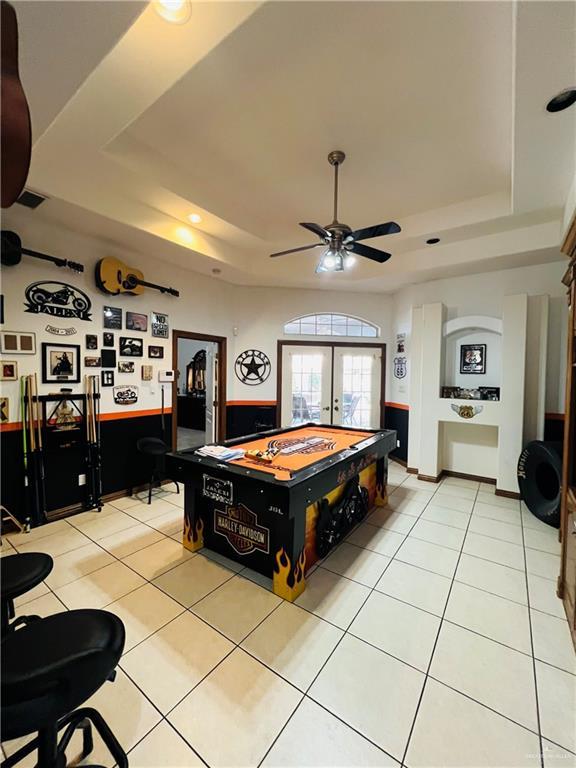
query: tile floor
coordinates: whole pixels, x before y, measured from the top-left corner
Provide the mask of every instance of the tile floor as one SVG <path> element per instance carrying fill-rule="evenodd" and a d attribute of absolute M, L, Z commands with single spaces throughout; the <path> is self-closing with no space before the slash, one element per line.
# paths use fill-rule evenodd
<path fill-rule="evenodd" d="M 555 586 L 559 565 L 558 532 L 540 523 L 519 502 L 495 496 L 493 486 L 449 478 L 437 486 L 422 482 L 391 464 L 388 508 L 376 510 L 309 575 L 307 590 L 293 605 L 270 593 L 270 580 L 212 553 L 189 554 L 180 544 L 183 498 L 166 489 L 156 494 L 150 507 L 137 498 L 124 498 L 105 505 L 101 513 L 87 513 L 3 540 L 2 556 L 19 551 L 44 551 L 54 556 L 55 568 L 46 582 L 20 600 L 17 611 L 44 615 L 81 606 L 106 607 L 124 620 L 128 638 L 116 682 L 106 685 L 92 698 L 128 750 L 131 768 L 205 765 L 226 767 L 386 766 L 431 767 L 576 766 L 576 658 Z M 95 756 L 106 766 L 112 762 L 98 743 Z M 3 744 L 8 754 L 18 745 Z"/>

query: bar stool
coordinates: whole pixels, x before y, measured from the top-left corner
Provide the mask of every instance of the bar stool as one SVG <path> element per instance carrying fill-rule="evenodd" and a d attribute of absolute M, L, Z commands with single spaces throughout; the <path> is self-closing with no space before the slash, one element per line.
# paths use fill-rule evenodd
<path fill-rule="evenodd" d="M 38 618 L 34 616 L 22 616 L 10 625 L 10 620 L 14 618 L 15 613 L 14 606 L 14 600 L 39 584 L 49 575 L 53 567 L 53 560 L 49 555 L 41 553 L 23 553 L 3 557 L 0 561 L 0 572 L 1 576 L 0 593 L 1 631 L 2 638 L 9 631 Z"/>
<path fill-rule="evenodd" d="M 2 642 L 1 723 L 3 741 L 18 738 L 37 732 L 37 736 L 2 762 L 2 768 L 11 768 L 36 749 L 38 753 L 37 768 L 66 768 L 65 751 L 75 731 L 79 729 L 83 732 L 83 760 L 93 749 L 92 726 L 96 729 L 119 768 L 128 768 L 127 756 L 102 716 L 92 707 L 77 708 L 98 690 L 106 681 L 114 679 L 116 667 L 123 651 L 125 640 L 124 626 L 118 616 L 102 610 L 83 609 L 64 612 L 41 619 L 5 636 Z M 64 733 L 58 743 L 58 732 L 64 728 Z"/>
<path fill-rule="evenodd" d="M 169 446 L 160 438 L 150 437 L 138 439 L 137 444 L 138 451 L 152 459 L 152 472 L 149 483 L 148 504 L 151 504 L 153 486 L 155 482 L 160 482 L 163 478 L 167 477 L 164 466 L 164 457 L 170 450 Z M 174 480 L 178 494 L 180 492 L 178 483 Z"/>

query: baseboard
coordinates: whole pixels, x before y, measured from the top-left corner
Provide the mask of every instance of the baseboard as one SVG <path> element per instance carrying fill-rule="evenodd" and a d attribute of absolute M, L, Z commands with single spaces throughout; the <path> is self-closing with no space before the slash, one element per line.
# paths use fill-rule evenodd
<path fill-rule="evenodd" d="M 405 467 L 407 466 L 407 462 L 404 460 L 399 458 L 392 455 L 389 455 L 389 460 L 399 464 Z"/>
<path fill-rule="evenodd" d="M 496 485 L 496 479 L 492 478 L 464 473 L 447 470 L 443 470 L 443 476 L 453 477 L 491 484 Z"/>
<path fill-rule="evenodd" d="M 416 468 L 412 468 L 407 466 L 406 471 L 411 474 L 418 474 L 418 469 Z"/>
<path fill-rule="evenodd" d="M 442 477 L 444 473 L 440 473 L 440 474 L 436 476 L 432 476 L 417 474 L 417 478 L 420 480 L 433 483 L 438 483 Z"/>
<path fill-rule="evenodd" d="M 519 500 L 521 499 L 521 495 L 519 492 L 515 492 L 503 490 L 496 488 L 495 495 L 508 498 Z"/>

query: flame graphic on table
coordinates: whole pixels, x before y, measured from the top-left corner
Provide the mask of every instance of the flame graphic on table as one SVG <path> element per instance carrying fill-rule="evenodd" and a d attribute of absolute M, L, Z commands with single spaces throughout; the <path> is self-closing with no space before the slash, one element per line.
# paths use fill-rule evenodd
<path fill-rule="evenodd" d="M 274 593 L 289 600 L 293 600 L 300 594 L 304 587 L 305 581 L 305 570 L 306 560 L 305 549 L 302 550 L 293 567 L 291 560 L 283 547 L 275 555 L 275 564 L 273 577 Z"/>
<path fill-rule="evenodd" d="M 185 516 L 184 523 L 184 529 L 183 534 L 184 538 L 184 542 L 199 548 L 203 547 L 203 533 L 204 525 L 202 519 L 198 517 L 194 529 L 187 516 Z"/>

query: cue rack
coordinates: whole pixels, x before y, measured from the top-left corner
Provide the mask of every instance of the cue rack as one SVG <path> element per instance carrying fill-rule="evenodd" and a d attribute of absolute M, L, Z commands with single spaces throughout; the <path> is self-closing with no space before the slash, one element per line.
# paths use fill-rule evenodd
<path fill-rule="evenodd" d="M 36 373 L 21 378 L 25 495 L 25 515 L 30 521 L 31 526 L 35 527 L 49 521 L 50 513 L 56 509 L 63 509 L 69 514 L 86 510 L 102 508 L 102 497 L 100 435 L 100 385 L 98 376 L 85 376 L 85 392 L 80 395 L 65 391 L 38 396 Z M 50 504 L 50 498 L 56 495 L 65 503 Z M 84 483 L 80 484 L 80 475 L 84 475 Z"/>

